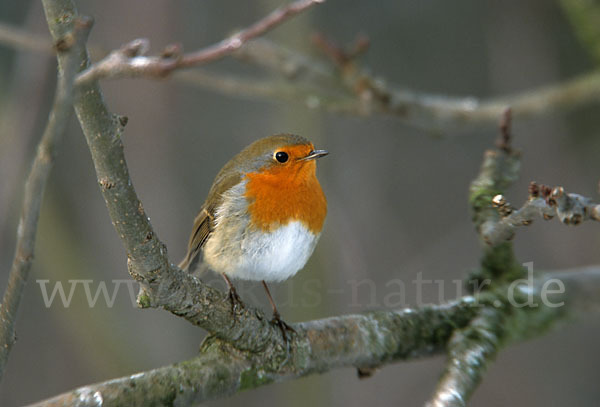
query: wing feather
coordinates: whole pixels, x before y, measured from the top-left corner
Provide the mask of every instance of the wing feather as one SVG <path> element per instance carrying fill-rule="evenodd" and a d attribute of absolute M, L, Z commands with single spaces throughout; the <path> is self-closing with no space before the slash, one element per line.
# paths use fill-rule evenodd
<path fill-rule="evenodd" d="M 183 260 L 178 264 L 180 268 L 187 271 L 193 271 L 199 259 L 199 255 L 204 245 L 209 238 L 215 227 L 215 212 L 222 204 L 224 192 L 228 190 L 240 182 L 242 178 L 242 174 L 231 170 L 231 163 L 228 163 L 218 174 L 212 186 L 207 199 L 195 219 L 191 235 L 189 240 L 187 253 Z"/>
<path fill-rule="evenodd" d="M 198 256 L 202 248 L 209 236 L 213 228 L 214 218 L 204 206 L 194 220 L 194 226 L 189 240 L 187 253 L 184 259 L 180 262 L 179 267 L 184 270 L 188 271 L 192 271 L 198 259 Z"/>

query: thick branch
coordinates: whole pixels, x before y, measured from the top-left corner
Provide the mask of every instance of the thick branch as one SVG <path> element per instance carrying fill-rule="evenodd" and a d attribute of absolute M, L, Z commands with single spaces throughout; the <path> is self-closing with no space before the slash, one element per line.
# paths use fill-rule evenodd
<path fill-rule="evenodd" d="M 383 311 L 338 317 L 298 324 L 299 337 L 288 358 L 266 352 L 240 352 L 229 344 L 209 338 L 198 356 L 188 361 L 80 388 L 39 403 L 34 406 L 95 406 L 100 400 L 106 405 L 124 406 L 145 405 L 189 405 L 275 382 L 284 381 L 345 366 L 376 367 L 397 361 L 437 354 L 450 344 L 452 362 L 456 362 L 466 355 L 476 357 L 470 361 L 488 361 L 500 346 L 542 334 L 557 322 L 592 311 L 600 312 L 600 266 L 541 275 L 535 279 L 530 290 L 537 307 L 513 308 L 507 300 L 510 285 L 506 285 L 496 293 L 484 293 L 479 298 L 465 297 L 456 302 L 445 305 L 393 311 Z M 453 383 L 468 396 L 484 371 L 480 368 L 470 369 L 475 365 L 462 363 L 449 368 L 438 389 L 449 389 L 446 385 Z M 544 297 L 542 288 L 550 281 L 561 281 L 565 291 Z M 523 290 L 514 287 L 516 301 L 523 301 Z M 564 302 L 562 307 L 545 306 L 544 298 L 554 305 Z M 510 331 L 502 331 L 504 326 L 510 326 Z M 476 343 L 486 348 L 477 350 Z M 501 325 L 497 318 L 506 318 Z M 461 339 L 470 339 L 462 344 Z"/>
<path fill-rule="evenodd" d="M 17 232 L 17 244 L 7 286 L 4 294 L 0 311 L 0 380 L 10 352 L 15 341 L 15 322 L 18 308 L 29 273 L 33 259 L 38 220 L 46 183 L 55 158 L 57 148 L 65 132 L 72 111 L 73 85 L 79 61 L 75 52 L 71 49 L 74 42 L 80 46 L 86 41 L 91 25 L 91 21 L 80 19 L 75 21 L 73 30 L 64 33 L 61 37 L 57 37 L 56 47 L 64 62 L 62 72 L 59 72 L 57 86 L 53 106 L 45 129 L 41 139 L 29 174 L 25 184 L 23 204 Z"/>
<path fill-rule="evenodd" d="M 288 358 L 273 355 L 268 352 L 241 354 L 229 345 L 209 339 L 197 357 L 188 361 L 123 378 L 78 389 L 37 404 L 37 406 L 67 406 L 86 401 L 81 406 L 92 406 L 99 398 L 110 405 L 166 405 L 162 400 L 169 399 L 175 404 L 187 405 L 225 396 L 243 390 L 257 387 L 268 383 L 285 381 L 314 373 L 320 373 L 342 366 L 376 367 L 393 361 L 413 359 L 441 352 L 454 329 L 465 326 L 473 315 L 479 312 L 470 296 L 452 304 L 395 311 L 384 311 L 338 317 L 304 323 L 297 326 L 299 336 Z"/>
<path fill-rule="evenodd" d="M 524 280 L 507 284 L 495 291 L 497 295 L 480 300 L 485 306 L 479 315 L 467 327 L 457 329 L 447 345 L 448 351 L 448 361 L 446 369 L 428 406 L 464 406 L 481 380 L 489 364 L 501 348 L 515 342 L 544 334 L 549 329 L 571 319 L 600 311 L 600 266 L 594 266 L 543 274 L 534 279 L 531 283 Z"/>
<path fill-rule="evenodd" d="M 456 330 L 447 346 L 448 359 L 445 372 L 439 382 L 433 398 L 426 406 L 430 407 L 464 407 L 481 380 L 489 363 L 493 360 L 500 345 L 499 328 L 502 323 L 502 314 L 497 310 L 487 308 L 465 328 Z"/>

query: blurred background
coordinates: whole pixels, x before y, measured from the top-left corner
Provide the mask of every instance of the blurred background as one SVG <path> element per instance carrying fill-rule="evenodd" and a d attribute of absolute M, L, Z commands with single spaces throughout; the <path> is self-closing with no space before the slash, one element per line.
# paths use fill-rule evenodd
<path fill-rule="evenodd" d="M 468 185 L 478 172 L 484 150 L 492 146 L 497 133 L 495 123 L 477 129 L 444 131 L 436 134 L 404 124 L 392 117 L 354 117 L 307 109 L 303 105 L 249 97 L 235 97 L 169 80 L 127 80 L 102 81 L 106 101 L 113 112 L 130 117 L 123 141 L 133 182 L 159 237 L 167 244 L 172 261 L 178 261 L 184 254 L 191 225 L 219 168 L 243 147 L 258 138 L 280 132 L 301 134 L 332 153 L 319 162 L 318 174 L 330 204 L 323 236 L 306 268 L 294 278 L 271 288 L 285 320 L 294 322 L 393 306 L 399 301 L 397 280 L 405 284 L 404 306 L 417 304 L 413 281 L 419 273 L 423 279 L 444 281 L 424 287 L 424 302 L 448 301 L 460 295 L 453 283 L 478 264 L 481 250 L 471 223 L 467 199 Z M 75 290 L 68 308 L 57 298 L 46 308 L 39 280 L 45 280 L 49 294 L 58 282 L 69 292 L 69 280 L 91 280 L 92 295 L 102 281 L 112 294 L 119 280 L 128 280 L 125 250 L 113 229 L 97 184 L 90 155 L 78 124 L 73 117 L 46 191 L 37 238 L 36 257 L 17 320 L 17 340 L 0 387 L 0 406 L 12 406 L 33 402 L 79 386 L 177 362 L 194 356 L 205 332 L 162 310 L 139 310 L 132 305 L 126 282 L 121 282 L 112 307 L 102 297 L 90 308 L 82 285 Z M 595 69 L 593 57 L 579 40 L 560 3 L 544 0 L 512 1 L 444 0 L 407 1 L 385 0 L 375 2 L 330 0 L 267 34 L 267 38 L 319 58 L 309 36 L 317 30 L 342 43 L 351 42 L 359 32 L 368 35 L 372 45 L 360 64 L 399 87 L 451 96 L 494 97 L 508 95 L 573 78 Z M 472 399 L 471 406 L 596 406 L 600 395 L 598 383 L 600 316 L 590 315 L 541 337 L 502 350 Z M 56 64 L 53 56 L 0 46 L 0 289 L 3 293 L 13 255 L 24 182 L 46 121 L 55 84 Z M 153 53 L 176 41 L 189 51 L 206 46 L 251 23 L 282 3 L 274 0 L 128 1 L 77 2 L 80 12 L 96 18 L 89 44 L 109 50 L 140 36 L 151 39 Z M 526 199 L 528 182 L 534 180 L 598 199 L 600 132 L 599 103 L 569 111 L 514 121 L 515 146 L 523 151 L 522 177 L 506 195 L 517 206 Z M 444 356 L 384 366 L 372 379 L 358 381 L 355 369 L 347 368 L 239 394 L 207 405 L 287 406 L 355 406 L 422 405 L 432 392 L 444 365 Z M 562 269 L 598 263 L 599 225 L 589 222 L 569 228 L 556 221 L 538 222 L 517 232 L 515 247 L 519 260 L 534 263 L 534 270 Z M 0 21 L 19 26 L 33 33 L 48 35 L 40 1 L 0 2 Z M 228 58 L 202 69 L 246 77 L 260 77 L 263 72 Z M 239 284 L 243 299 L 270 311 L 259 284 Z"/>

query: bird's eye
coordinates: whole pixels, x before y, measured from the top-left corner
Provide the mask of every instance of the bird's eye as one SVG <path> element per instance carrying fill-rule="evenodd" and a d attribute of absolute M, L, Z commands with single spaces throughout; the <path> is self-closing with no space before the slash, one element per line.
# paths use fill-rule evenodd
<path fill-rule="evenodd" d="M 280 163 L 284 163 L 288 161 L 289 157 L 287 153 L 283 151 L 279 151 L 275 153 L 274 158 Z"/>

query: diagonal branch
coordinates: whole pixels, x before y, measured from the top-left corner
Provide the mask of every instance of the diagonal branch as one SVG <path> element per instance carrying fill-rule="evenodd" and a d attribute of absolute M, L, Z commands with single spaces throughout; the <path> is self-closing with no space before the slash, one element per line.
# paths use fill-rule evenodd
<path fill-rule="evenodd" d="M 166 248 L 155 233 L 133 186 L 125 159 L 121 137 L 127 118 L 111 114 L 104 103 L 101 91 L 96 81 L 82 83 L 78 89 L 80 96 L 75 100 L 74 107 L 91 153 L 101 191 L 114 226 L 127 251 L 129 273 L 143 286 L 137 300 L 141 307 L 161 307 L 209 331 L 219 338 L 233 342 L 237 348 L 244 350 L 269 350 L 285 353 L 285 346 L 278 329 L 269 323 L 260 310 L 249 308 L 238 309 L 233 316 L 225 294 L 208 286 L 190 274 L 179 269 L 169 261 Z M 53 38 L 59 38 L 71 29 L 72 22 L 78 15 L 72 0 L 43 0 L 46 17 Z M 267 19 L 266 27 L 272 27 L 290 14 L 281 13 Z M 82 57 L 81 66 L 90 66 L 85 46 L 77 50 Z M 59 64 L 64 65 L 66 61 L 62 55 L 58 55 Z M 251 35 L 260 33 L 262 29 L 252 28 Z"/>
<path fill-rule="evenodd" d="M 148 77 L 163 77 L 178 69 L 187 68 L 211 62 L 233 53 L 250 40 L 261 35 L 311 7 L 325 0 L 298 0 L 285 6 L 280 7 L 254 24 L 236 34 L 213 45 L 197 51 L 182 55 L 178 46 L 169 46 L 160 57 L 143 55 L 148 51 L 149 43 L 147 39 L 137 39 L 112 52 L 105 58 L 89 67 L 79 75 L 76 82 L 78 86 L 84 84 L 104 78 L 131 77 L 141 76 Z"/>
<path fill-rule="evenodd" d="M 499 328 L 502 324 L 502 315 L 496 310 L 487 308 L 466 327 L 455 332 L 447 345 L 448 360 L 445 372 L 439 382 L 434 395 L 427 405 L 429 407 L 466 407 L 466 402 L 479 384 L 488 365 L 494 358 L 500 345 Z"/>
<path fill-rule="evenodd" d="M 73 25 L 73 29 L 57 39 L 56 48 L 64 61 L 62 72 L 58 76 L 58 81 L 53 106 L 25 185 L 22 210 L 17 232 L 17 244 L 7 286 L 4 294 L 0 311 L 0 380 L 10 352 L 16 340 L 15 333 L 15 322 L 18 308 L 29 273 L 33 259 L 38 220 L 46 183 L 55 158 L 57 148 L 65 132 L 72 110 L 74 80 L 77 73 L 79 60 L 74 50 L 74 43 L 80 46 L 87 40 L 87 36 L 91 27 L 91 21 L 86 19 L 77 19 Z"/>

